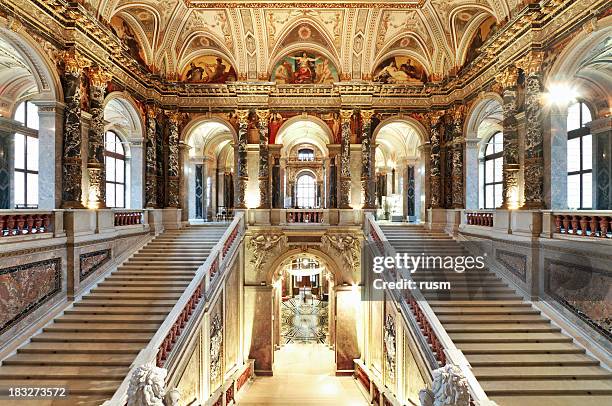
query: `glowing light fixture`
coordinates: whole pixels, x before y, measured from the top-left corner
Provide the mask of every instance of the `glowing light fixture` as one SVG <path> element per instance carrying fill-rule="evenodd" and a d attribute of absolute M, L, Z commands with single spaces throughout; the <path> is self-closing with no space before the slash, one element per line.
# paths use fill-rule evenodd
<path fill-rule="evenodd" d="M 564 82 L 557 83 L 553 83 L 549 88 L 549 92 L 544 95 L 548 104 L 555 104 L 559 106 L 565 106 L 569 105 L 576 100 L 579 95 L 575 88 L 568 83 Z"/>

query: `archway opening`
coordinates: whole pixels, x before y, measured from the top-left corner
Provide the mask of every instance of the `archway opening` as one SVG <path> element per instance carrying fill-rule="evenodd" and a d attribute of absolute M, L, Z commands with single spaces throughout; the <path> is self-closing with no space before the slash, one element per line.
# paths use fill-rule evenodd
<path fill-rule="evenodd" d="M 204 221 L 228 221 L 233 217 L 234 197 L 234 132 L 231 126 L 226 122 L 208 120 L 195 125 L 186 133 L 185 142 L 189 147 L 189 151 L 185 161 L 185 172 L 187 177 L 188 197 L 188 210 L 189 220 L 193 222 Z"/>
<path fill-rule="evenodd" d="M 424 175 L 424 164 L 419 148 L 422 143 L 422 137 L 418 128 L 411 123 L 401 120 L 382 122 L 375 131 L 375 139 L 376 151 L 375 156 L 377 215 L 380 220 L 418 222 L 424 219 L 425 200 Z"/>

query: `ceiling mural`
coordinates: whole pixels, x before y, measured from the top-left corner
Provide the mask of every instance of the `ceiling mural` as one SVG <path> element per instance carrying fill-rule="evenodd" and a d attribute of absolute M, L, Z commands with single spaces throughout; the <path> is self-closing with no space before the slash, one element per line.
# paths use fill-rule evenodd
<path fill-rule="evenodd" d="M 405 56 L 395 56 L 384 61 L 374 70 L 373 81 L 391 84 L 422 84 L 428 81 L 428 76 L 426 70 L 415 60 Z"/>
<path fill-rule="evenodd" d="M 465 59 L 464 63 L 467 64 L 475 59 L 479 52 L 479 49 L 494 31 L 496 26 L 496 19 L 491 16 L 481 23 L 478 28 L 473 34 L 472 38 L 467 48 L 466 53 Z"/>
<path fill-rule="evenodd" d="M 480 42 L 485 41 L 491 28 L 491 22 L 507 21 L 518 0 L 425 0 L 406 3 L 400 7 L 395 3 L 348 3 L 336 8 L 328 3 L 316 0 L 307 8 L 293 8 L 289 2 L 263 2 L 259 8 L 251 8 L 238 2 L 222 3 L 170 0 L 85 0 L 86 6 L 112 27 L 125 42 L 135 59 L 168 77 L 184 78 L 185 69 L 196 54 L 219 55 L 225 61 L 232 61 L 236 77 L 263 80 L 277 76 L 278 65 L 271 68 L 268 63 L 290 53 L 294 58 L 296 49 L 305 50 L 311 55 L 320 54 L 323 50 L 336 61 L 321 67 L 325 83 L 341 78 L 369 78 L 380 61 L 402 54 L 427 72 L 429 79 L 434 81 L 473 58 Z M 291 74 L 298 72 L 294 61 L 285 61 L 291 65 L 291 72 L 286 69 L 286 81 L 291 84 Z M 491 17 L 479 28 L 480 34 L 475 33 L 475 21 L 484 19 L 486 15 Z M 310 81 L 303 69 L 303 75 L 296 80 Z M 318 77 L 315 63 L 312 78 Z M 328 65 L 332 79 L 327 76 Z"/>
<path fill-rule="evenodd" d="M 270 80 L 279 84 L 329 84 L 340 81 L 336 67 L 326 57 L 309 52 L 301 51 L 283 57 L 275 66 Z"/>
<path fill-rule="evenodd" d="M 227 61 L 220 57 L 212 55 L 206 55 L 204 56 L 200 56 L 191 61 L 184 69 L 181 75 L 181 79 L 186 82 L 195 83 L 204 83 L 219 84 L 229 82 L 237 81 L 237 75 L 233 66 Z"/>

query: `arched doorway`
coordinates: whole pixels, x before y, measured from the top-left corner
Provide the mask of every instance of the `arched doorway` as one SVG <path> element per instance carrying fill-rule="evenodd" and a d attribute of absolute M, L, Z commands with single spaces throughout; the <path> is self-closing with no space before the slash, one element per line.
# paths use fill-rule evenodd
<path fill-rule="evenodd" d="M 234 152 L 235 130 L 231 125 L 221 120 L 204 120 L 187 126 L 184 139 L 189 148 L 184 161 L 184 173 L 187 178 L 187 213 L 189 221 L 226 221 L 232 217 L 234 204 Z"/>
<path fill-rule="evenodd" d="M 378 218 L 390 221 L 400 221 L 419 222 L 425 219 L 425 163 L 420 149 L 424 139 L 424 130 L 415 122 L 402 119 L 390 119 L 380 123 L 374 132 L 374 142 L 376 146 L 375 164 L 376 174 L 376 193 L 378 210 L 377 214 Z"/>

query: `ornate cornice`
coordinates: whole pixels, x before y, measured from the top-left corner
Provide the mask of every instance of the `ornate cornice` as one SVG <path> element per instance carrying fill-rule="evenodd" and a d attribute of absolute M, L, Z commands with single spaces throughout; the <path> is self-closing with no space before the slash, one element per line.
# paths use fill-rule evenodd
<path fill-rule="evenodd" d="M 541 71 L 544 58 L 544 52 L 538 51 L 532 51 L 516 62 L 516 67 L 523 70 L 527 74 L 531 74 L 538 73 Z"/>

